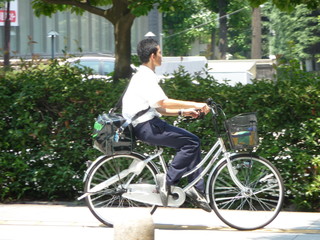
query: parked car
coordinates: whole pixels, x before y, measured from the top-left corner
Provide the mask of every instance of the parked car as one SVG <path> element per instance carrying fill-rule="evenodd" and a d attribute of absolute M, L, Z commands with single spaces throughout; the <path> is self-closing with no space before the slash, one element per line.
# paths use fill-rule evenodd
<path fill-rule="evenodd" d="M 83 56 L 85 57 L 81 57 L 69 58 L 67 61 L 71 63 L 73 65 L 77 66 L 81 68 L 88 67 L 92 69 L 94 74 L 96 75 L 100 75 L 104 76 L 108 75 L 114 71 L 115 61 L 116 60 L 112 57 L 94 56 Z"/>

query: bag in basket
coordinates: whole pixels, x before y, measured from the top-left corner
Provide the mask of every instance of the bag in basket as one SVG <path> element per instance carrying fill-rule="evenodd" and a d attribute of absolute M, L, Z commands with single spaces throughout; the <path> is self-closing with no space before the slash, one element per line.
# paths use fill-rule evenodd
<path fill-rule="evenodd" d="M 227 128 L 230 142 L 231 144 L 231 148 L 235 150 L 248 149 L 252 149 L 258 145 L 258 140 L 257 127 L 258 127 L 256 114 L 254 113 L 244 113 L 233 117 L 227 120 L 226 123 Z"/>

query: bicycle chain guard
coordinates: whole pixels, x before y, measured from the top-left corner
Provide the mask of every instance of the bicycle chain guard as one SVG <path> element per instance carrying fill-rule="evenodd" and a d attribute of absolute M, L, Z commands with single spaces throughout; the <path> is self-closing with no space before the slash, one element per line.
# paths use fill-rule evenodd
<path fill-rule="evenodd" d="M 162 206 L 162 202 L 159 194 L 156 188 L 156 185 L 146 184 L 130 184 L 127 189 L 126 193 L 122 194 L 122 197 L 132 200 L 147 204 L 154 205 Z M 171 188 L 171 195 L 169 195 L 168 202 L 168 206 L 171 207 L 178 207 L 182 205 L 185 201 L 186 197 L 185 193 L 181 188 L 174 186 L 172 187 Z"/>

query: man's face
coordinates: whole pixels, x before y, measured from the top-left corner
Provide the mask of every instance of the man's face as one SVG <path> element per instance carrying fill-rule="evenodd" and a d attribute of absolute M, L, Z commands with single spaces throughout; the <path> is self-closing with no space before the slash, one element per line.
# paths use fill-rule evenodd
<path fill-rule="evenodd" d="M 155 55 L 154 56 L 154 62 L 155 66 L 160 66 L 162 62 L 162 53 L 160 47 L 161 46 L 157 46 L 157 51 Z"/>

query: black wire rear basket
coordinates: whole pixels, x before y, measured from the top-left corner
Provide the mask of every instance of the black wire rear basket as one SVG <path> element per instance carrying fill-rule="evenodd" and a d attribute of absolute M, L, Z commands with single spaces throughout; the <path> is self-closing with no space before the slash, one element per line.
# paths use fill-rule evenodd
<path fill-rule="evenodd" d="M 258 127 L 257 118 L 255 113 L 244 113 L 237 115 L 225 121 L 225 123 L 231 148 L 234 150 L 241 150 L 245 149 L 249 150 L 252 149 L 258 145 L 258 131 L 257 133 Z"/>

